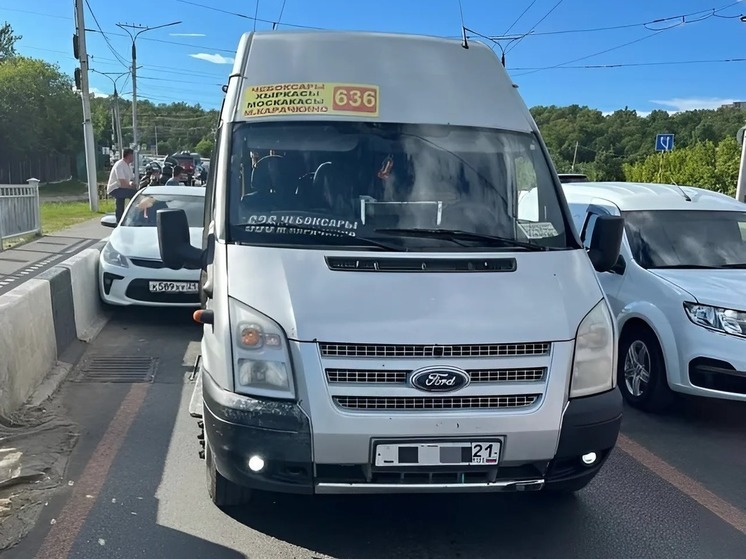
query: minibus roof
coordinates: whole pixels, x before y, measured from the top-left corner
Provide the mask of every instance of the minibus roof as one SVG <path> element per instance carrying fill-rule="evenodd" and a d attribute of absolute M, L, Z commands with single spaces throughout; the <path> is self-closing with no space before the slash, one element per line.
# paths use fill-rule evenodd
<path fill-rule="evenodd" d="M 243 34 L 239 45 L 224 110 L 224 121 L 341 120 L 418 124 L 473 126 L 527 132 L 536 130 L 533 120 L 511 79 L 493 51 L 481 42 L 469 42 L 465 49 L 459 41 L 435 37 L 385 33 L 328 31 L 262 31 Z"/>

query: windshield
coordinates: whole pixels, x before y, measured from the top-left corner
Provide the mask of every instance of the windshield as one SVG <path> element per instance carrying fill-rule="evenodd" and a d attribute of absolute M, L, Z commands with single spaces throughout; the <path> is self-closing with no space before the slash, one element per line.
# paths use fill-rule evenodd
<path fill-rule="evenodd" d="M 644 268 L 668 267 L 724 267 L 742 265 L 746 266 L 746 212 L 685 210 L 660 210 L 658 211 L 634 211 L 624 213 L 626 231 L 633 257 Z"/>
<path fill-rule="evenodd" d="M 399 250 L 517 250 L 513 244 L 472 236 L 467 239 L 439 234 L 443 230 L 489 235 L 551 248 L 565 248 L 574 241 L 566 236 L 565 222 L 549 166 L 535 137 L 530 134 L 449 126 L 433 126 L 344 122 L 290 123 L 236 124 L 232 136 L 229 208 L 229 241 L 276 246 L 387 249 L 364 240 L 384 241 Z M 417 235 L 407 234 L 400 229 L 418 229 Z"/>
<path fill-rule="evenodd" d="M 205 196 L 165 194 L 140 194 L 132 202 L 122 221 L 121 226 L 130 227 L 157 227 L 156 215 L 158 210 L 165 209 L 183 209 L 186 214 L 189 227 L 194 228 L 203 226 Z"/>

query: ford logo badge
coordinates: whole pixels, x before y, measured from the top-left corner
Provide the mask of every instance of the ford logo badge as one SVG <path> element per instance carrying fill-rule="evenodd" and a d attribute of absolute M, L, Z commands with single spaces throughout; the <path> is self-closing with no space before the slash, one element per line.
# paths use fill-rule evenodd
<path fill-rule="evenodd" d="M 470 382 L 470 376 L 464 371 L 455 367 L 436 366 L 415 370 L 409 379 L 413 387 L 423 391 L 434 392 L 448 392 L 457 390 L 466 387 Z"/>

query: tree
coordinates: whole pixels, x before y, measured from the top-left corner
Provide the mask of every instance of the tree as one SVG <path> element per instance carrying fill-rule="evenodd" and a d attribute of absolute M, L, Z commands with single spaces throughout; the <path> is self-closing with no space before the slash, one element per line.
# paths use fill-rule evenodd
<path fill-rule="evenodd" d="M 5 22 L 0 28 L 0 62 L 8 58 L 15 57 L 17 54 L 15 50 L 15 43 L 23 38 L 19 35 L 15 35 L 13 30 L 9 23 Z"/>
<path fill-rule="evenodd" d="M 195 151 L 199 153 L 202 157 L 206 158 L 210 158 L 213 148 L 213 139 L 205 137 L 196 145 Z"/>
<path fill-rule="evenodd" d="M 709 140 L 697 143 L 665 153 L 651 155 L 638 163 L 624 165 L 624 173 L 627 180 L 637 182 L 670 183 L 699 187 L 720 192 L 733 196 L 735 192 L 738 173 L 740 154 L 738 143 L 732 135 L 716 144 Z"/>
<path fill-rule="evenodd" d="M 18 56 L 7 59 L 0 65 L 0 143 L 3 147 L 3 155 L 20 157 L 38 153 L 49 153 L 76 154 L 82 146 L 82 109 L 79 96 L 74 92 L 71 77 L 62 74 L 57 66 L 38 60 Z"/>

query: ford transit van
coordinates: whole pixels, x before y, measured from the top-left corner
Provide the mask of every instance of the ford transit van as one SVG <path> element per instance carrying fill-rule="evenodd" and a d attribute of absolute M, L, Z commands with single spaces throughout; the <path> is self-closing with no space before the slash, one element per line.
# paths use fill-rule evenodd
<path fill-rule="evenodd" d="M 615 381 L 617 331 L 595 272 L 615 265 L 624 225 L 618 216 L 599 216 L 588 250 L 580 242 L 548 153 L 530 113 L 497 56 L 484 44 L 396 34 L 303 31 L 246 33 L 241 39 L 221 112 L 208 182 L 203 246 L 191 246 L 184 214 L 176 209 L 158 212 L 161 257 L 168 267 L 201 269 L 203 308 L 194 315 L 204 328 L 194 401 L 195 416 L 200 414 L 210 497 L 218 507 L 246 503 L 253 490 L 314 494 L 407 492 L 578 491 L 596 475 L 616 444 L 623 402 Z"/>

